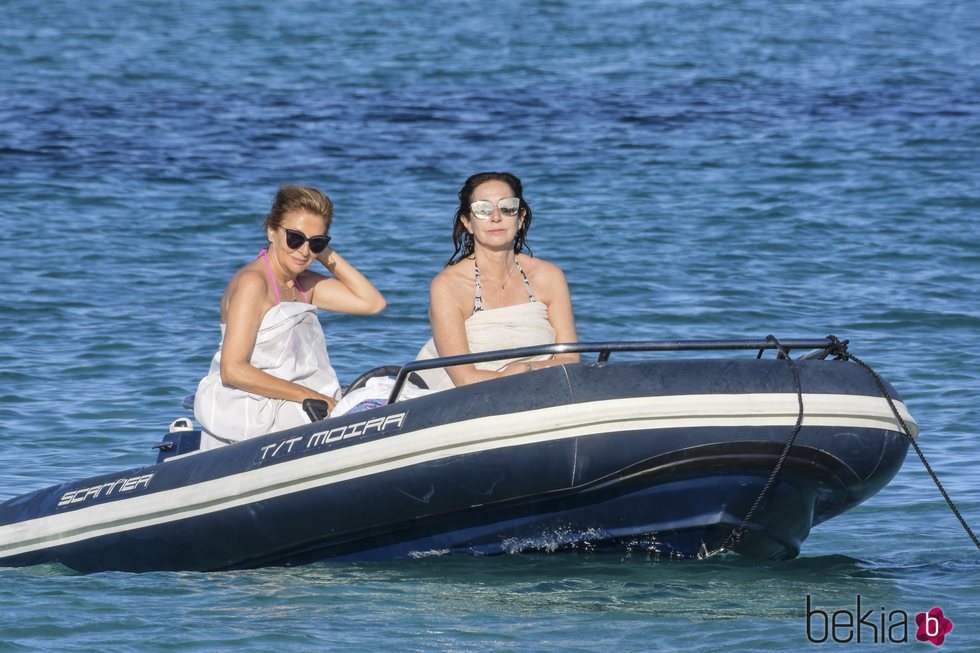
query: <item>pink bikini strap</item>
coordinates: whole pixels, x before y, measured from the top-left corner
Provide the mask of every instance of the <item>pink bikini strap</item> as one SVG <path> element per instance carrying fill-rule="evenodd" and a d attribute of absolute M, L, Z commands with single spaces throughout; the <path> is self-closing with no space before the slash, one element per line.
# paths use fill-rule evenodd
<path fill-rule="evenodd" d="M 268 276 L 273 285 L 274 292 L 277 299 L 277 303 L 281 303 L 281 298 L 277 283 L 274 277 L 267 255 L 267 249 L 262 249 L 259 254 L 259 257 L 263 258 L 267 270 Z"/>

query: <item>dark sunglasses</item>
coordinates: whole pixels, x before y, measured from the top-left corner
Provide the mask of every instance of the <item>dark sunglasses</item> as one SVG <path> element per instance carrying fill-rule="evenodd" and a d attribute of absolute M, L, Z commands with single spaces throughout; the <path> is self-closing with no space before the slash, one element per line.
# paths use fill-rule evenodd
<path fill-rule="evenodd" d="M 286 244 L 290 249 L 295 250 L 299 249 L 303 244 L 308 242 L 310 251 L 315 254 L 321 253 L 329 243 L 332 238 L 328 235 L 320 235 L 307 238 L 302 232 L 281 227 L 286 235 Z"/>

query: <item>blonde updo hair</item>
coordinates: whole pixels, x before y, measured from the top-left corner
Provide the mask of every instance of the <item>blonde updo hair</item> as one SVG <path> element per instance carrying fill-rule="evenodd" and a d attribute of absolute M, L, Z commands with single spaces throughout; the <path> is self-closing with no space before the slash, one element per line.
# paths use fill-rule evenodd
<path fill-rule="evenodd" d="M 276 195 L 271 209 L 264 221 L 263 226 L 268 229 L 277 229 L 281 226 L 286 214 L 295 211 L 303 211 L 320 216 L 325 220 L 327 233 L 331 225 L 333 212 L 333 204 L 329 197 L 316 188 L 296 185 L 287 185 L 280 188 Z"/>

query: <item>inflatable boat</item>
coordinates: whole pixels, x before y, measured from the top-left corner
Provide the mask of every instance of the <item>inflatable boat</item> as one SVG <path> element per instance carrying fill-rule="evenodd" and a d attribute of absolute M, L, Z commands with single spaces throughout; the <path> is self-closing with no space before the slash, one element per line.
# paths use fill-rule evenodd
<path fill-rule="evenodd" d="M 623 342 L 560 344 L 413 362 L 398 368 L 388 404 L 199 453 L 200 431 L 178 430 L 165 435 L 155 464 L 47 487 L 0 503 L 0 567 L 60 563 L 78 571 L 221 570 L 310 563 L 326 559 L 392 559 L 456 553 L 480 555 L 528 551 L 615 551 L 662 557 L 692 557 L 725 550 L 768 560 L 796 557 L 811 528 L 863 502 L 884 487 L 898 471 L 918 430 L 896 390 L 846 357 L 846 342 L 829 339 Z M 583 353 L 581 363 L 562 365 L 401 400 L 403 384 L 417 369 L 563 352 Z"/>

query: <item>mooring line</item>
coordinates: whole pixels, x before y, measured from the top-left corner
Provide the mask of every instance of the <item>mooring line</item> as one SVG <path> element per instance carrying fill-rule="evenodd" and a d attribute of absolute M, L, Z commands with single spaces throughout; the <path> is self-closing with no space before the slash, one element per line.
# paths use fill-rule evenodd
<path fill-rule="evenodd" d="M 841 342 L 835 335 L 826 336 L 832 343 L 828 351 L 841 360 L 850 360 L 861 366 L 871 375 L 888 404 L 901 427 L 903 432 L 950 508 L 974 543 L 978 550 L 980 550 L 980 541 L 963 516 L 951 498 L 919 447 L 909 428 L 894 404 L 880 376 L 866 363 L 847 351 L 847 342 Z"/>
<path fill-rule="evenodd" d="M 697 555 L 698 560 L 716 555 L 732 549 L 740 543 L 749 522 L 774 483 L 802 427 L 804 412 L 803 398 L 799 370 L 789 353 L 774 336 L 770 334 L 765 339 L 765 343 L 771 342 L 776 345 L 779 357 L 786 359 L 793 374 L 794 384 L 798 400 L 798 413 L 796 423 L 785 443 L 777 462 L 761 490 L 739 525 L 731 531 L 726 539 L 718 549 L 709 552 L 704 545 Z M 760 349 L 757 358 L 761 358 L 764 349 Z"/>
<path fill-rule="evenodd" d="M 696 557 L 700 559 L 706 559 L 733 549 L 738 545 L 744 535 L 750 520 L 775 481 L 802 426 L 804 407 L 799 372 L 796 364 L 785 349 L 772 334 L 765 338 L 765 343 L 774 342 L 780 359 L 785 357 L 792 371 L 799 404 L 799 410 L 796 426 L 787 439 L 782 452 L 768 479 L 738 527 L 732 530 L 719 548 L 709 551 L 704 544 Z M 871 375 L 902 429 L 903 433 L 944 498 L 947 504 L 975 545 L 980 551 L 980 541 L 955 504 L 929 463 L 894 403 L 881 377 L 868 365 L 847 350 L 847 341 L 842 341 L 832 334 L 826 337 L 830 343 L 826 350 L 828 355 L 833 355 L 837 360 L 852 361 L 862 367 Z M 757 358 L 761 358 L 764 348 L 760 348 Z"/>

